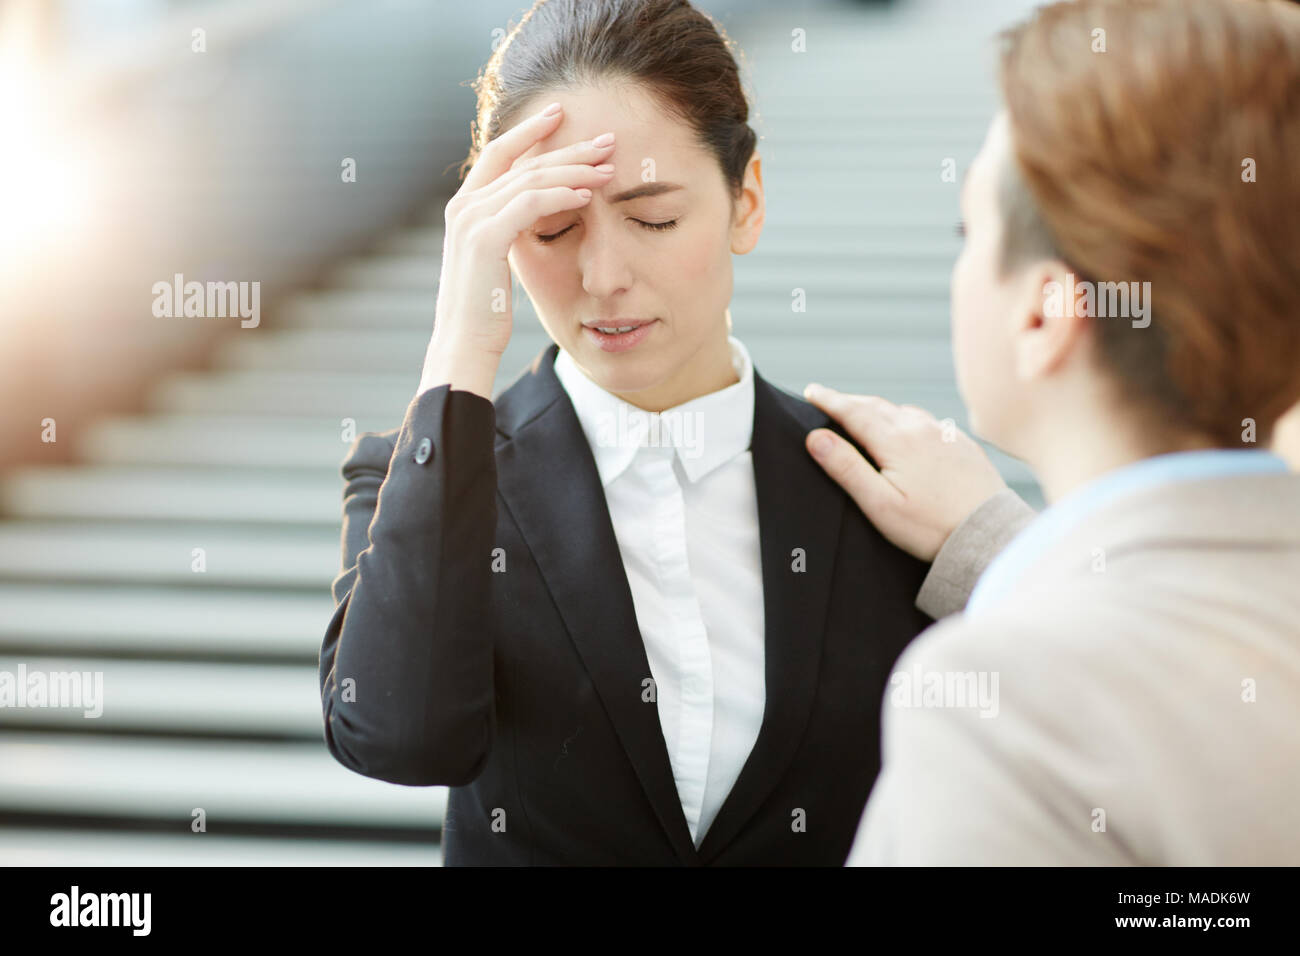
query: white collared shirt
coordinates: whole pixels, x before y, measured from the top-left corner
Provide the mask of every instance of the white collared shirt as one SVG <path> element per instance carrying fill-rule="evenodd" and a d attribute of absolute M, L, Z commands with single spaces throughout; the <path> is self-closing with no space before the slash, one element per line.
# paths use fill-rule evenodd
<path fill-rule="evenodd" d="M 751 451 L 754 402 L 753 368 L 749 353 L 736 338 L 728 337 L 738 382 L 655 415 L 642 411 L 595 385 L 562 348 L 553 368 L 569 396 L 590 445 L 605 494 L 655 687 L 658 713 L 684 815 L 697 848 L 735 782 L 757 738 L 765 708 L 765 629 L 756 489 Z"/>

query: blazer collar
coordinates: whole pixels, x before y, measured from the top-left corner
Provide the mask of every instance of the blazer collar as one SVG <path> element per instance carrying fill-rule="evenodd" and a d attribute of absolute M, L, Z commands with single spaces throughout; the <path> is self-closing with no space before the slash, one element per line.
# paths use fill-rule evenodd
<path fill-rule="evenodd" d="M 1136 551 L 1173 548 L 1217 550 L 1227 548 L 1239 549 L 1300 550 L 1300 475 L 1289 473 L 1246 473 L 1183 480 L 1145 487 L 1112 500 L 1063 533 L 1022 576 L 1017 586 L 1028 587 L 1045 577 L 1060 575 L 1093 575 L 1098 557 L 1110 558 Z"/>
<path fill-rule="evenodd" d="M 697 851 L 682 811 L 657 711 L 644 700 L 644 683 L 651 674 L 592 449 L 552 365 L 559 347 L 554 344 L 543 350 L 518 381 L 496 399 L 498 489 L 536 562 L 649 801 L 683 864 L 709 863 L 728 845 L 776 786 L 790 764 L 812 711 L 844 495 L 804 450 L 804 434 L 829 422 L 820 411 L 769 385 L 755 369 L 751 451 L 756 480 L 765 617 L 766 708 L 758 737 L 738 778 Z M 562 463 L 562 469 L 546 470 L 538 462 Z"/>

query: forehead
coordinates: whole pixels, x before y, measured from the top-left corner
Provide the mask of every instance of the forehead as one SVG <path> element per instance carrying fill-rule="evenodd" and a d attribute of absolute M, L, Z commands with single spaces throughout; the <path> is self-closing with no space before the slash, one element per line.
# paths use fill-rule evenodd
<path fill-rule="evenodd" d="M 658 166 L 668 162 L 676 168 L 686 168 L 708 158 L 707 152 L 698 144 L 691 129 L 681 120 L 665 111 L 655 98 L 643 87 L 630 81 L 545 91 L 525 104 L 519 115 L 526 117 L 538 112 L 549 102 L 561 102 L 564 112 L 560 124 L 549 136 L 530 147 L 520 158 L 526 158 L 595 137 L 605 132 L 614 132 L 616 139 L 611 161 L 615 163 L 633 161 L 639 164 L 644 158 L 653 158 Z"/>

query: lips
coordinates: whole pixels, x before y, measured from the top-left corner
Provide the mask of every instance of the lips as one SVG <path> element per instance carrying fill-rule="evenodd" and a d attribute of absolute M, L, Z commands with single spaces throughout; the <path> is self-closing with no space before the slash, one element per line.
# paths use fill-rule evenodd
<path fill-rule="evenodd" d="M 603 320 L 596 323 L 584 325 L 584 336 L 596 347 L 606 352 L 622 352 L 634 348 L 651 334 L 657 319 L 637 319 L 619 318 L 610 320 L 608 324 Z M 610 332 L 600 331 L 605 328 L 615 330 Z"/>
<path fill-rule="evenodd" d="M 624 332 L 632 330 L 655 321 L 655 319 L 616 318 L 609 320 L 601 320 L 584 323 L 584 328 L 615 332 Z"/>

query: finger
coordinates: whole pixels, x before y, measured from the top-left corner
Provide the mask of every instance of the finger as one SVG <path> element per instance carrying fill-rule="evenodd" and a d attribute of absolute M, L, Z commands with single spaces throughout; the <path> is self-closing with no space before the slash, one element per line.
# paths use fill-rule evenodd
<path fill-rule="evenodd" d="M 811 384 L 805 388 L 805 398 L 844 427 L 858 444 L 862 445 L 871 455 L 879 460 L 877 450 L 889 431 L 896 423 L 900 413 L 896 405 L 878 396 L 845 394 L 818 384 Z"/>
<path fill-rule="evenodd" d="M 861 407 L 870 407 L 875 414 L 883 416 L 895 414 L 900 407 L 879 396 L 871 395 L 858 395 L 843 393 L 823 385 L 812 383 L 805 388 L 804 396 L 807 400 L 834 417 L 851 414 Z"/>
<path fill-rule="evenodd" d="M 482 222 L 501 215 L 516 198 L 529 193 L 565 187 L 570 190 L 587 189 L 592 192 L 608 183 L 613 174 L 588 165 L 573 165 L 557 167 L 547 167 L 529 171 L 502 188 L 466 206 L 462 214 L 468 222 Z M 543 211 L 532 219 L 519 224 L 512 215 L 505 224 L 515 228 L 511 238 L 546 216 L 577 207 L 561 201 L 559 207 L 545 201 L 539 206 Z M 524 205 L 515 205 L 514 210 L 524 209 Z"/>
<path fill-rule="evenodd" d="M 563 112 L 558 103 L 552 103 L 544 110 L 525 119 L 485 145 L 462 185 L 463 190 L 475 190 L 487 185 L 509 169 L 515 160 L 529 149 L 535 143 L 543 139 L 558 127 Z M 555 110 L 548 114 L 546 110 Z"/>
<path fill-rule="evenodd" d="M 588 203 L 593 195 L 590 189 L 575 189 L 565 186 L 557 186 L 545 189 L 528 189 L 513 196 L 497 214 L 486 219 L 476 228 L 482 231 L 482 239 L 505 252 L 522 231 L 541 218 L 558 212 L 580 207 Z"/>
<path fill-rule="evenodd" d="M 849 494 L 868 518 L 877 524 L 888 506 L 899 498 L 899 493 L 849 442 L 829 429 L 821 428 L 810 431 L 806 437 L 806 448 L 827 474 Z"/>
<path fill-rule="evenodd" d="M 469 205 L 465 207 L 465 214 L 479 216 L 497 214 L 516 194 L 529 189 L 543 189 L 558 186 L 567 186 L 574 189 L 580 188 L 599 189 L 610 182 L 614 173 L 614 165 L 605 163 L 598 166 L 577 163 L 568 165 L 546 166 L 508 172 L 488 187 L 477 192 Z"/>
<path fill-rule="evenodd" d="M 545 165 L 561 165 L 575 163 L 595 164 L 607 160 L 615 144 L 615 136 L 611 131 L 588 140 L 583 140 L 528 157 L 517 158 L 513 163 L 510 171 L 525 170 Z"/>

